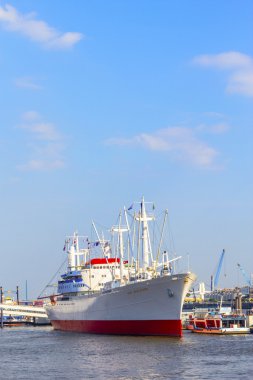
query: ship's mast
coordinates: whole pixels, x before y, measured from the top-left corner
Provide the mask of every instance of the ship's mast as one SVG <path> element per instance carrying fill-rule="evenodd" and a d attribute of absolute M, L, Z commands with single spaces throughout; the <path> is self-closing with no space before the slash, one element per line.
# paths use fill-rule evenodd
<path fill-rule="evenodd" d="M 67 247 L 68 259 L 68 267 L 70 271 L 77 269 L 75 270 L 80 269 L 81 263 L 81 256 L 83 256 L 84 261 L 86 261 L 86 257 L 88 250 L 86 249 L 80 249 L 79 246 L 79 238 L 88 238 L 85 236 L 79 236 L 77 232 L 74 232 L 73 236 L 68 236 L 66 241 L 65 239 L 65 247 Z"/>
<path fill-rule="evenodd" d="M 124 211 L 125 219 L 127 227 L 128 235 L 128 277 L 130 277 L 130 250 L 131 252 L 131 261 L 132 261 L 134 256 L 133 253 L 133 249 L 134 243 L 132 244 L 130 233 L 130 229 L 128 220 L 126 208 L 124 206 Z M 135 222 L 134 224 L 134 229 L 135 231 Z M 134 230 L 133 236 L 134 236 L 135 232 Z"/>
<path fill-rule="evenodd" d="M 159 244 L 156 258 L 155 263 L 155 272 L 157 268 L 157 267 L 160 254 L 162 242 L 164 230 L 165 225 L 168 214 L 168 210 L 165 210 L 164 220 L 163 223 L 161 235 Z"/>
<path fill-rule="evenodd" d="M 149 266 L 150 262 L 150 256 L 152 256 L 152 252 L 151 247 L 149 236 L 148 222 L 154 219 L 152 218 L 154 217 L 148 217 L 146 211 L 144 199 L 144 197 L 142 197 L 141 205 L 141 209 L 139 215 L 137 215 L 136 219 L 140 221 L 142 226 L 142 256 L 143 264 L 142 262 L 143 271 L 146 271 Z"/>
<path fill-rule="evenodd" d="M 127 232 L 129 231 L 127 227 L 121 226 L 121 214 L 120 212 L 119 221 L 119 225 L 117 226 L 113 226 L 112 228 L 112 232 L 117 232 L 119 237 L 119 245 L 120 263 L 120 275 L 121 283 L 123 280 L 124 262 L 124 247 L 123 236 L 123 232 Z"/>
<path fill-rule="evenodd" d="M 106 256 L 104 248 L 103 240 L 101 240 L 96 227 L 94 221 L 92 221 L 92 224 L 98 239 L 99 244 L 103 254 L 103 256 L 107 257 Z"/>
<path fill-rule="evenodd" d="M 71 243 L 70 248 L 69 248 L 67 252 L 68 252 L 68 267 L 70 271 L 75 269 L 78 263 L 76 261 L 77 258 L 76 253 L 76 249 L 78 246 L 78 237 L 77 232 L 74 232 L 74 235 L 70 237 L 69 236 Z"/>
<path fill-rule="evenodd" d="M 76 259 L 76 267 L 78 268 L 80 265 L 80 261 L 79 246 L 79 242 L 78 233 L 76 232 L 74 232 L 74 244 Z"/>

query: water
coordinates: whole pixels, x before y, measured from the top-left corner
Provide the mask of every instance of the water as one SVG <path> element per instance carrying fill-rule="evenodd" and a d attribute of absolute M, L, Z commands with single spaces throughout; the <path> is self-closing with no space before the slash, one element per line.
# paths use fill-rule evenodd
<path fill-rule="evenodd" d="M 34 379 L 72 379 L 78 380 L 82 379 L 123 380 L 141 379 L 145 380 L 152 379 L 236 379 L 245 380 L 252 379 L 253 367 L 252 359 L 253 353 L 253 334 L 237 336 L 211 336 L 194 334 L 186 331 L 183 338 L 106 336 L 59 332 L 54 330 L 50 327 L 11 327 L 0 330 L 0 379 Z"/>

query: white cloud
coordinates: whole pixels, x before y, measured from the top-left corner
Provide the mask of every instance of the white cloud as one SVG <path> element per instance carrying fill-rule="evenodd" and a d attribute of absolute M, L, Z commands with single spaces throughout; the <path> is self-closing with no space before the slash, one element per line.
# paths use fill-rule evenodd
<path fill-rule="evenodd" d="M 55 38 L 53 38 L 49 41 L 48 42 L 48 47 L 53 49 L 56 48 L 64 48 L 62 49 L 68 48 L 72 46 L 80 40 L 82 39 L 82 34 L 78 33 L 68 32 Z"/>
<path fill-rule="evenodd" d="M 121 139 L 113 138 L 106 141 L 107 144 L 124 146 L 125 145 L 138 147 L 139 146 L 147 149 L 151 151 L 165 152 L 174 160 L 186 162 L 198 167 L 207 168 L 214 168 L 218 154 L 218 152 L 203 141 L 198 138 L 195 130 L 184 127 L 169 127 L 167 128 L 161 129 L 153 133 L 143 133 L 128 139 Z"/>
<path fill-rule="evenodd" d="M 40 116 L 38 112 L 36 111 L 28 111 L 22 114 L 22 119 L 25 121 L 30 121 L 39 120 L 40 118 Z"/>
<path fill-rule="evenodd" d="M 253 66 L 252 64 L 252 68 L 238 71 L 233 74 L 230 79 L 227 87 L 227 91 L 230 93 L 237 93 L 249 96 L 253 96 Z"/>
<path fill-rule="evenodd" d="M 64 161 L 60 160 L 51 161 L 49 160 L 37 160 L 33 159 L 35 160 L 31 160 L 25 164 L 22 165 L 18 165 L 17 168 L 22 171 L 49 171 L 62 168 L 65 166 Z"/>
<path fill-rule="evenodd" d="M 33 90 L 39 90 L 43 88 L 35 82 L 33 78 L 29 77 L 22 77 L 20 78 L 16 78 L 14 81 L 14 83 L 17 87 L 30 89 Z"/>
<path fill-rule="evenodd" d="M 193 63 L 208 67 L 215 67 L 221 69 L 230 69 L 237 68 L 248 67 L 252 65 L 252 58 L 247 55 L 237 52 L 227 52 L 223 53 L 214 55 L 202 55 L 198 56 L 193 59 Z"/>
<path fill-rule="evenodd" d="M 38 122 L 34 123 L 33 121 L 33 123 L 29 123 L 24 125 L 22 125 L 19 127 L 27 130 L 34 134 L 35 138 L 46 141 L 58 141 L 61 137 L 58 132 L 57 132 L 55 127 L 52 123 Z"/>
<path fill-rule="evenodd" d="M 210 125 L 206 124 L 201 124 L 196 127 L 197 130 L 200 131 L 206 132 L 214 134 L 221 134 L 227 132 L 229 129 L 230 128 L 228 124 L 224 122 L 219 123 Z"/>
<path fill-rule="evenodd" d="M 219 112 L 210 111 L 208 112 L 203 113 L 203 115 L 208 117 L 209 118 L 218 119 L 216 118 L 220 119 L 223 119 L 227 117 L 223 114 Z"/>
<path fill-rule="evenodd" d="M 33 41 L 37 42 L 41 44 L 45 47 L 55 49 L 67 49 L 71 47 L 81 40 L 83 37 L 82 33 L 72 32 L 61 33 L 56 29 L 49 26 L 46 22 L 36 19 L 36 15 L 34 13 L 30 13 L 25 15 L 18 12 L 12 5 L 6 4 L 4 7 L 0 6 L 0 22 L 7 30 L 20 33 L 26 36 Z"/>
<path fill-rule="evenodd" d="M 60 169 L 64 167 L 65 165 L 62 153 L 65 147 L 63 142 L 64 138 L 57 130 L 57 129 L 53 123 L 44 122 L 39 114 L 35 111 L 28 111 L 22 115 L 23 124 L 18 127 L 27 132 L 28 143 L 27 141 L 28 152 L 31 157 L 27 163 L 18 165 L 17 168 L 23 171 L 43 171 Z"/>
<path fill-rule="evenodd" d="M 253 96 L 253 58 L 245 54 L 237 52 L 226 52 L 221 54 L 211 55 L 202 55 L 198 56 L 193 59 L 193 63 L 199 65 L 203 67 L 212 67 L 221 70 L 225 70 L 229 71 L 228 80 L 226 90 L 229 93 L 236 93 L 241 94 L 247 96 Z"/>
<path fill-rule="evenodd" d="M 39 140 L 50 141 L 58 141 L 62 139 L 62 137 L 58 131 L 53 123 L 44 122 L 41 117 L 39 113 L 35 111 L 26 111 L 22 116 L 22 118 L 25 122 L 25 124 L 22 124 L 18 127 L 28 131 L 33 134 L 34 137 Z"/>

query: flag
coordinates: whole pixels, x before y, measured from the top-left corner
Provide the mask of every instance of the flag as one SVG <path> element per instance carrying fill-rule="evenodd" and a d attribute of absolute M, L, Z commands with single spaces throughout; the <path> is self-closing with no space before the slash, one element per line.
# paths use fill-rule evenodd
<path fill-rule="evenodd" d="M 129 212 L 132 208 L 133 210 L 133 203 L 128 209 Z"/>
<path fill-rule="evenodd" d="M 64 252 L 66 249 L 66 245 L 64 245 L 63 250 Z"/>

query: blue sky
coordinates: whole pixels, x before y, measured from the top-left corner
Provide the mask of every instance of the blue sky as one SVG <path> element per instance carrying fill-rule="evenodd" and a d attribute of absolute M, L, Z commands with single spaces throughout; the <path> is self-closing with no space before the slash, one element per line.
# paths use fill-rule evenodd
<path fill-rule="evenodd" d="M 19 285 L 24 295 L 26 279 L 30 298 L 37 296 L 65 258 L 62 249 L 65 237 L 76 229 L 81 234 L 90 234 L 92 218 L 102 226 L 110 227 L 115 222 L 119 209 L 144 195 L 147 200 L 154 201 L 158 210 L 168 208 L 176 253 L 183 256 L 184 263 L 189 253 L 191 269 L 198 275 L 199 280 L 208 283 L 224 247 L 226 251 L 225 264 L 221 272 L 220 285 L 227 287 L 245 283 L 237 268 L 238 261 L 248 274 L 252 273 L 253 233 L 252 181 L 253 143 L 252 123 L 253 117 L 253 30 L 252 25 L 253 1 L 171 1 L 61 0 L 23 0 L 19 1 L 0 1 L 0 96 L 1 108 L 0 123 L 1 255 L 0 284 L 7 290 Z"/>

